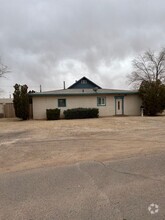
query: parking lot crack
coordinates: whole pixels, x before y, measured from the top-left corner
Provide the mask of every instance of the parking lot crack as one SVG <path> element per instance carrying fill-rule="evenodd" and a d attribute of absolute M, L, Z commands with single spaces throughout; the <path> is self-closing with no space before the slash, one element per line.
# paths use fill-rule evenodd
<path fill-rule="evenodd" d="M 134 173 L 123 171 L 118 170 L 111 167 L 109 168 L 114 172 L 127 175 L 134 176 L 140 178 L 138 177 L 145 179 L 147 179 L 160 182 L 165 182 L 164 180 L 160 179 L 153 178 L 149 176 L 144 175 L 136 173 Z"/>

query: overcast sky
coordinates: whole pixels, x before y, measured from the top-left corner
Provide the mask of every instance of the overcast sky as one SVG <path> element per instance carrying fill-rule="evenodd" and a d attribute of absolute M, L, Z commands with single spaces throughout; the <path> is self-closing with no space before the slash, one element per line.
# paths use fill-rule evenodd
<path fill-rule="evenodd" d="M 9 66 L 12 72 L 6 75 L 7 79 L 0 77 L 0 88 L 4 91 L 0 93 L 0 97 L 8 96 L 13 93 L 13 85 L 16 83 L 27 84 L 29 88 L 38 91 L 40 83 L 43 90 L 48 90 L 59 89 L 63 87 L 63 80 L 68 86 L 83 76 L 87 77 L 102 87 L 107 88 L 128 88 L 126 75 L 132 71 L 131 63 L 133 58 L 147 49 L 158 50 L 165 46 L 165 0 L 159 0 L 84 0 L 0 0 L 0 56 L 3 63 Z"/>

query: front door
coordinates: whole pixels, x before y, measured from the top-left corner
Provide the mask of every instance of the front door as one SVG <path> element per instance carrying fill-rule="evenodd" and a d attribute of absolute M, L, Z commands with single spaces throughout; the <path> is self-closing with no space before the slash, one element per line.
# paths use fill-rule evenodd
<path fill-rule="evenodd" d="M 123 108 L 124 110 L 123 106 L 124 108 L 123 103 L 123 98 L 121 98 L 115 97 L 115 103 L 116 115 L 123 115 L 124 114 L 123 110 L 124 112 Z"/>

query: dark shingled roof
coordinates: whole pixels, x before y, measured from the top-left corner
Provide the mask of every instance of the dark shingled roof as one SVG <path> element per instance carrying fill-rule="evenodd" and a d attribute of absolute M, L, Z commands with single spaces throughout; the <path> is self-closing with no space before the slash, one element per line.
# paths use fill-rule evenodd
<path fill-rule="evenodd" d="M 89 89 L 96 88 L 101 89 L 101 87 L 96 84 L 84 76 L 85 77 L 83 77 L 79 80 L 77 81 L 69 87 L 67 88 L 70 89 L 80 89 L 78 88 L 83 89 Z M 86 84 L 82 84 L 81 81 L 86 81 Z"/>

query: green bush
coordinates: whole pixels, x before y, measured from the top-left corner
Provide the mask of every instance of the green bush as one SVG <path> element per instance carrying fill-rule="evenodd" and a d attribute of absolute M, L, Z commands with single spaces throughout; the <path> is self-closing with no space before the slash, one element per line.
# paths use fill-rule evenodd
<path fill-rule="evenodd" d="M 56 108 L 57 109 L 48 109 L 46 110 L 47 120 L 58 120 L 60 117 L 60 109 Z"/>
<path fill-rule="evenodd" d="M 64 111 L 64 115 L 65 119 L 75 119 L 90 118 L 97 118 L 99 115 L 99 110 L 96 108 L 75 108 L 73 109 L 69 109 Z"/>
<path fill-rule="evenodd" d="M 29 98 L 27 90 L 28 92 L 28 86 L 26 85 L 15 84 L 14 89 L 15 89 L 13 95 L 14 99 L 13 100 L 15 112 L 16 117 L 20 118 L 24 120 L 30 119 L 29 118 Z"/>

